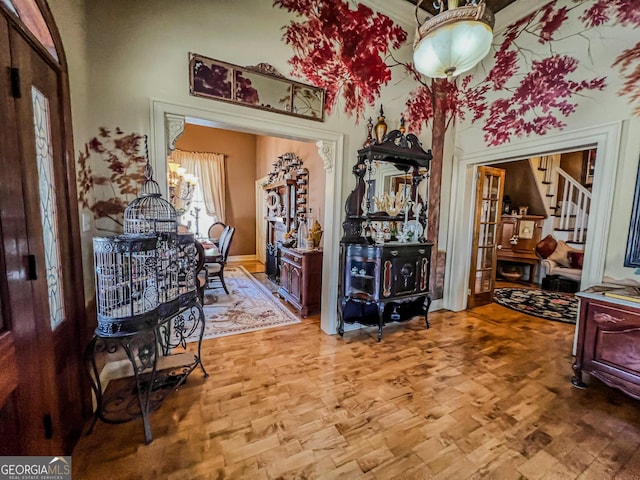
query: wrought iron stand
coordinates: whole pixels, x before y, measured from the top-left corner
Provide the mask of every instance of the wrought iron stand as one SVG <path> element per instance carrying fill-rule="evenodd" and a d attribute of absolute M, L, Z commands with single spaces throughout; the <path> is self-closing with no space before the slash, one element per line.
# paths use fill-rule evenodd
<path fill-rule="evenodd" d="M 201 360 L 201 346 L 205 325 L 204 312 L 197 296 L 184 304 L 177 313 L 160 319 L 155 326 L 142 329 L 136 332 L 110 336 L 101 335 L 98 329 L 85 351 L 85 359 L 96 401 L 96 406 L 93 421 L 87 433 L 91 433 L 98 419 L 111 424 L 123 423 L 142 416 L 146 444 L 150 443 L 153 439 L 149 422 L 149 413 L 160 406 L 164 398 L 185 382 L 189 374 L 199 365 L 205 377 L 209 377 Z M 103 354 L 114 355 L 120 351 L 124 352 L 126 356 L 110 385 L 102 385 L 96 359 Z M 172 349 L 181 346 L 186 349 L 186 339 L 196 332 L 200 326 L 197 354 L 192 355 L 188 353 L 172 354 Z"/>

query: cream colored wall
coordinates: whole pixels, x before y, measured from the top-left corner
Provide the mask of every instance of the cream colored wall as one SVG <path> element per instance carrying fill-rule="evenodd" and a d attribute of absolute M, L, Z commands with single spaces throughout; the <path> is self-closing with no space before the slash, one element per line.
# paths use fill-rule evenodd
<path fill-rule="evenodd" d="M 303 165 L 309 170 L 308 206 L 312 209 L 312 218 L 317 220 L 322 224 L 324 212 L 323 211 L 325 200 L 325 171 L 315 143 L 303 142 L 272 137 L 258 136 L 256 144 L 256 178 L 263 178 L 271 169 L 273 163 L 282 153 L 293 152 L 303 161 Z"/>
<path fill-rule="evenodd" d="M 222 153 L 226 155 L 225 161 L 226 173 L 226 190 L 225 207 L 226 223 L 236 228 L 229 255 L 255 255 L 255 188 L 256 156 L 256 135 L 187 124 L 182 135 L 177 139 L 176 146 L 180 150 L 203 152 Z"/>
<path fill-rule="evenodd" d="M 49 5 L 59 30 L 67 62 L 70 90 L 74 145 L 76 153 L 93 134 L 89 128 L 89 105 L 90 101 L 89 84 L 89 70 L 87 48 L 87 25 L 83 0 L 66 0 L 62 1 L 50 1 Z M 82 250 L 83 274 L 87 303 L 92 299 L 94 288 L 94 276 L 92 246 L 92 238 L 96 235 L 95 226 L 92 221 L 93 215 L 88 212 L 84 219 L 88 222 L 89 230 L 82 232 L 82 211 L 80 211 Z"/>

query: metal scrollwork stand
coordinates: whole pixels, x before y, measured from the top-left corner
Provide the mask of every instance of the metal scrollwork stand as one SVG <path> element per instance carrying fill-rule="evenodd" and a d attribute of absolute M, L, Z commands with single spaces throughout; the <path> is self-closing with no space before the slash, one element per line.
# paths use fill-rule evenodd
<path fill-rule="evenodd" d="M 149 419 L 149 413 L 159 407 L 164 399 L 185 382 L 188 375 L 199 365 L 205 378 L 209 376 L 202 362 L 201 347 L 205 326 L 204 314 L 200 300 L 196 297 L 184 304 L 177 313 L 160 319 L 155 326 L 116 336 L 103 336 L 97 331 L 85 351 L 85 359 L 96 401 L 93 421 L 87 433 L 91 433 L 98 419 L 111 424 L 123 423 L 142 416 L 146 444 L 153 440 Z M 122 351 L 127 357 L 111 364 L 118 365 L 114 371 L 116 379 L 111 380 L 112 385 L 103 385 L 97 363 L 97 358 L 103 355 L 115 356 Z M 186 348 L 187 338 L 196 332 L 200 328 L 196 354 L 182 353 L 173 355 L 172 350 L 179 346 Z"/>

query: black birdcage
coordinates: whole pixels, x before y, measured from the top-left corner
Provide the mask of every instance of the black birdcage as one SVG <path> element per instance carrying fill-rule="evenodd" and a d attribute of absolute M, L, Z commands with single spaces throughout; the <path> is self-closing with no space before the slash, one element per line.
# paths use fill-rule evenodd
<path fill-rule="evenodd" d="M 178 251 L 178 279 L 180 302 L 181 305 L 189 302 L 195 297 L 197 284 L 196 279 L 197 253 L 194 234 L 189 233 L 179 234 L 177 243 Z"/>
<path fill-rule="evenodd" d="M 164 233 L 176 235 L 177 231 L 177 212 L 171 203 L 162 198 L 159 185 L 153 178 L 153 171 L 148 162 L 145 168 L 145 179 L 142 185 L 139 196 L 130 203 L 126 208 L 124 214 L 124 230 L 125 234 L 155 234 Z"/>
<path fill-rule="evenodd" d="M 177 311 L 179 307 L 179 278 L 177 232 L 178 223 L 176 210 L 169 202 L 162 198 L 158 183 L 153 180 L 153 172 L 148 160 L 145 169 L 145 180 L 142 185 L 140 195 L 128 205 L 124 213 L 124 230 L 126 235 L 141 235 L 152 234 L 157 237 L 158 258 L 158 291 L 160 306 L 160 314 L 165 316 Z"/>
<path fill-rule="evenodd" d="M 100 335 L 109 336 L 123 335 L 154 326 L 158 320 L 159 301 L 157 271 L 157 237 L 153 235 L 141 235 L 135 236 L 122 235 L 111 237 L 97 237 L 93 239 L 96 279 L 96 296 L 98 323 L 97 331 Z"/>

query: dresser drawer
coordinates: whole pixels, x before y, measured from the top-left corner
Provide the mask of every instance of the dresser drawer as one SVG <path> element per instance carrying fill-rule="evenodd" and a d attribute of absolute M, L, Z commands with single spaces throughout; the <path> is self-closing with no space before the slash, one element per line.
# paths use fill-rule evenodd
<path fill-rule="evenodd" d="M 616 307 L 618 306 L 592 302 L 589 306 L 588 317 L 589 321 L 595 323 L 599 329 L 613 330 L 624 329 L 631 327 L 640 327 L 640 315 L 636 312 L 631 311 Z"/>
<path fill-rule="evenodd" d="M 296 265 L 301 266 L 303 257 L 301 254 L 297 254 L 297 253 L 290 250 L 288 250 L 282 249 L 281 255 L 281 259 L 287 261 Z"/>
<path fill-rule="evenodd" d="M 573 366 L 575 374 L 572 384 L 582 387 L 586 385 L 582 380 L 582 372 L 584 371 L 613 387 L 618 388 L 635 398 L 640 398 L 640 309 L 625 304 L 602 295 L 587 296 L 579 292 L 580 301 L 580 321 L 577 346 L 576 361 Z"/>

